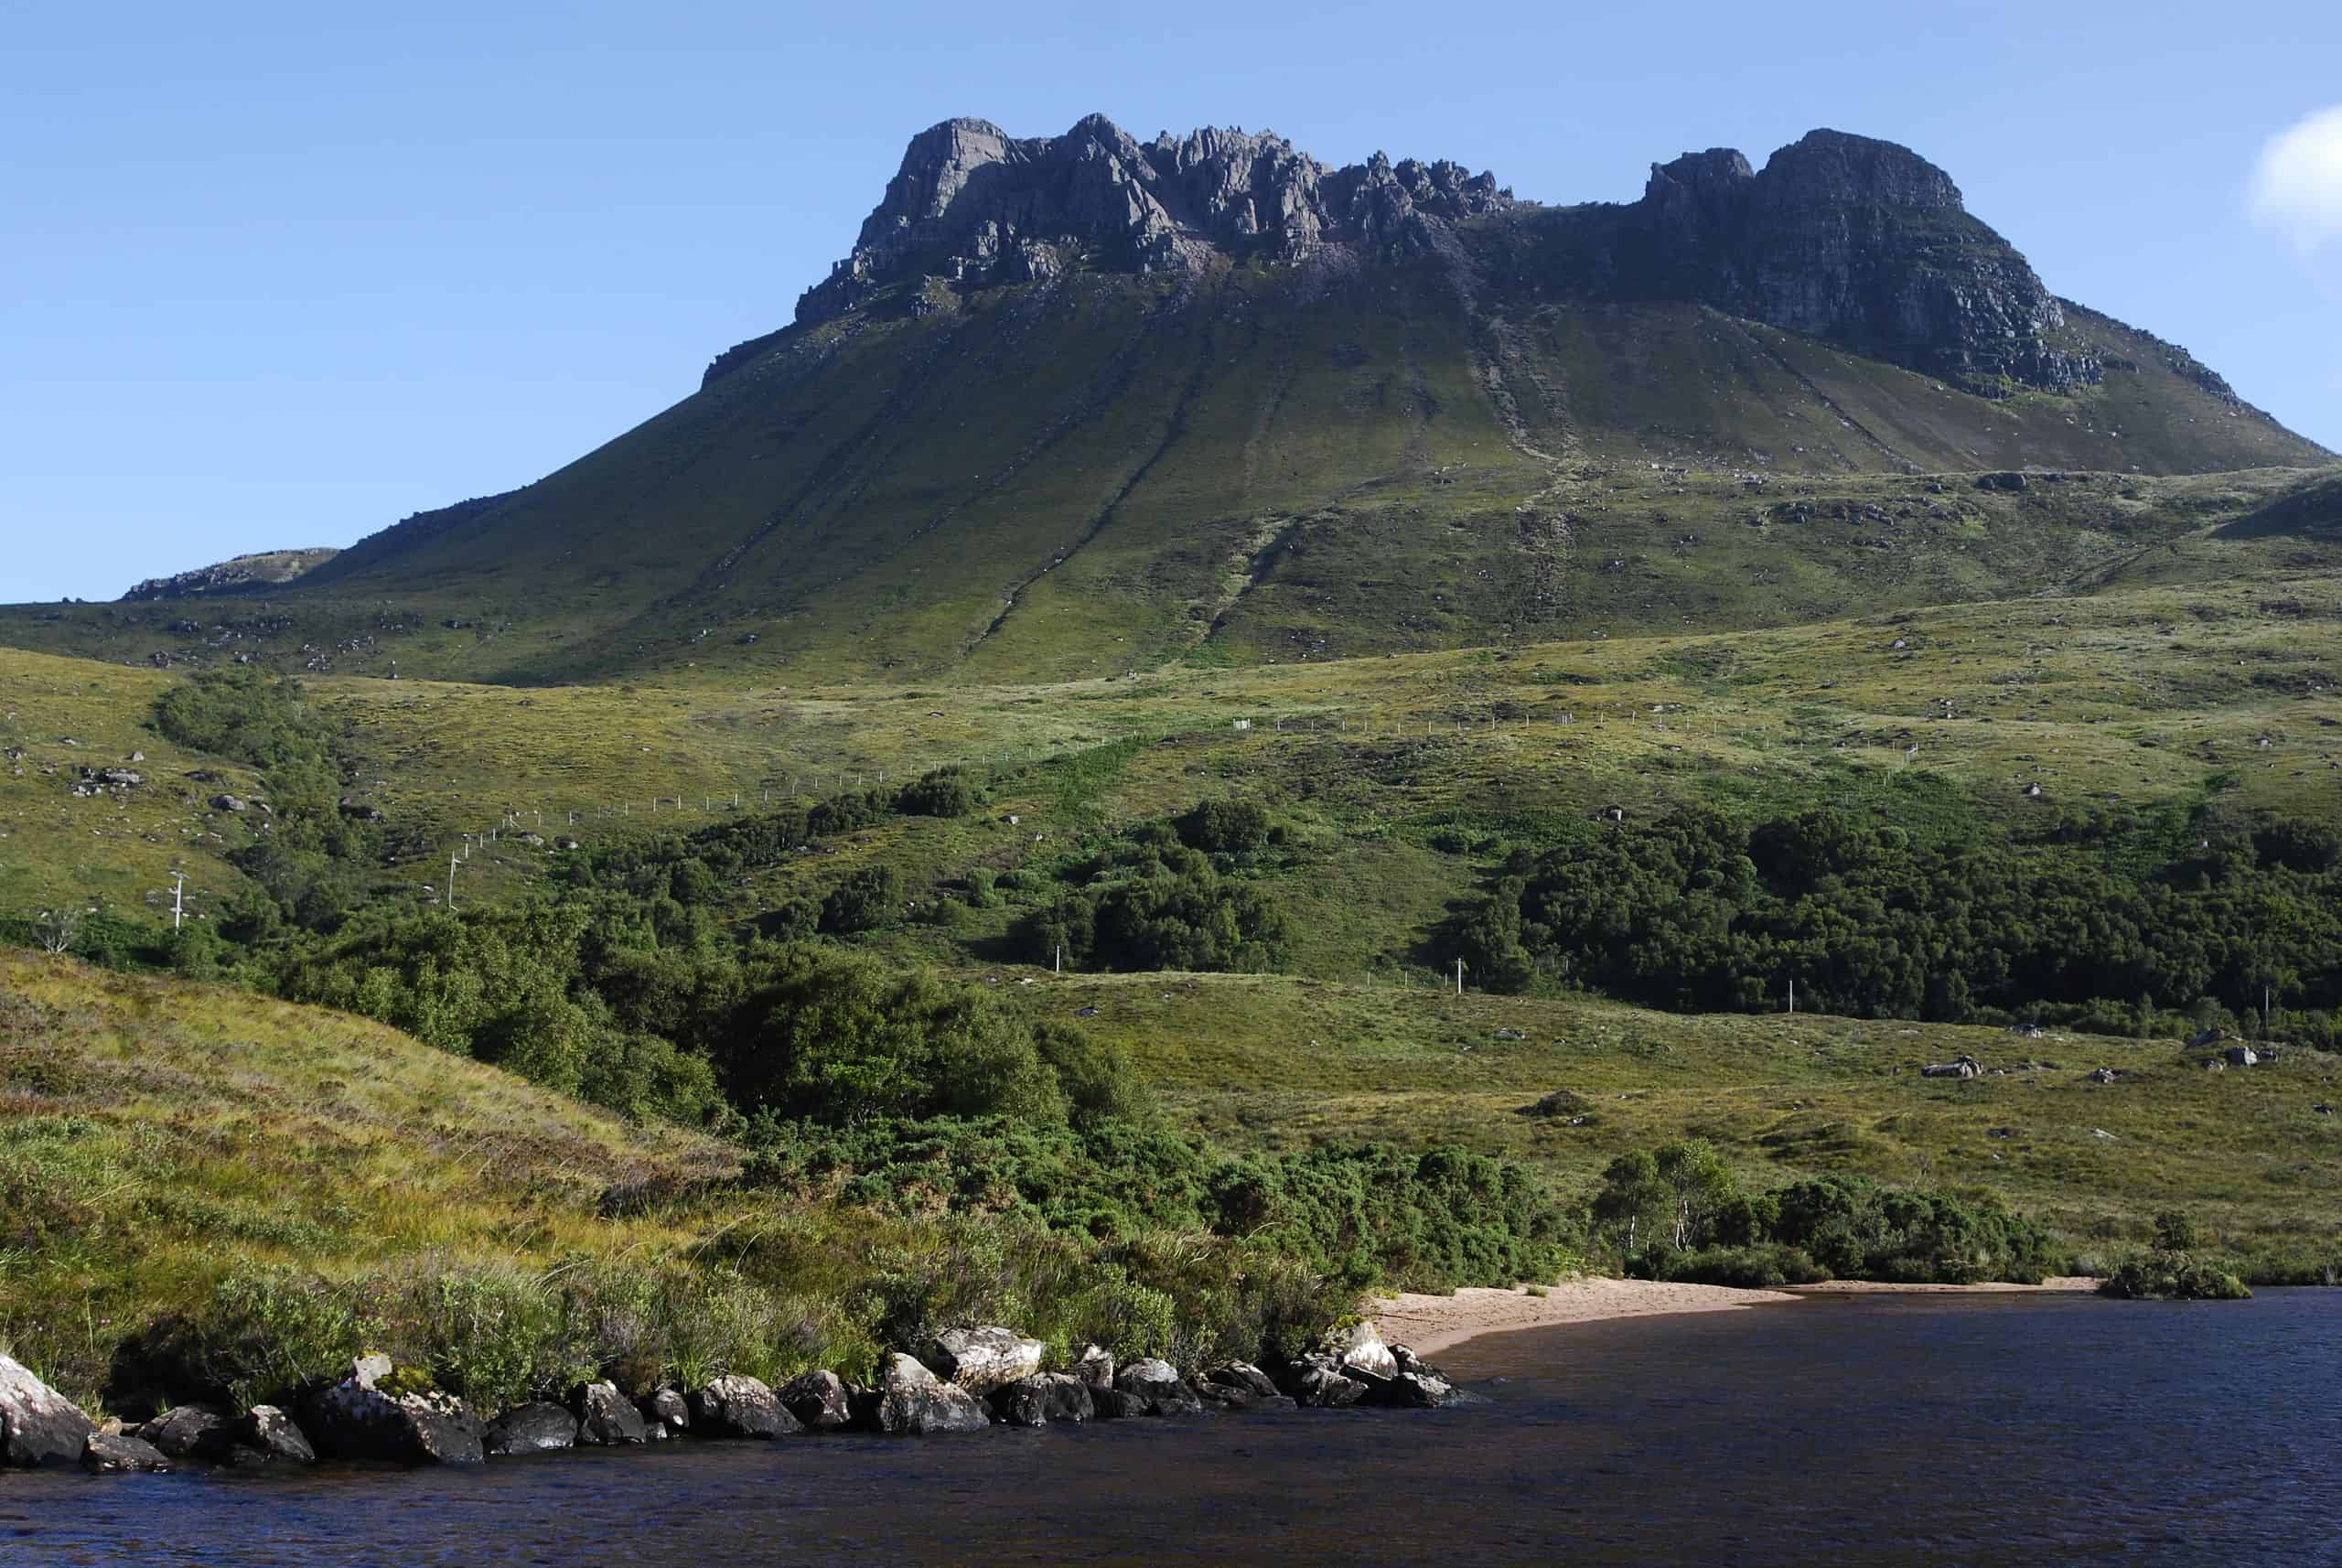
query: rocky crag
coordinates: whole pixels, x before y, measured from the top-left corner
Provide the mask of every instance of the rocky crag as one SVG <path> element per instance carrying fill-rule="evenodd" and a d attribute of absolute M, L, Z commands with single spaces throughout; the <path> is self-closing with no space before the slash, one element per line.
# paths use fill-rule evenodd
<path fill-rule="evenodd" d="M 1429 255 L 1498 281 L 1531 277 L 1591 300 L 1693 300 L 1734 316 L 1804 334 L 1987 393 L 2022 387 L 2058 390 L 2099 381 L 2101 363 L 2067 333 L 2064 308 L 2013 246 L 1969 213 L 1952 178 L 1915 153 L 1891 143 L 1821 129 L 1774 154 L 1760 172 L 1737 150 L 1717 148 L 1654 166 L 1641 201 L 1551 209 L 1519 200 L 1492 174 L 1378 154 L 1367 163 L 1331 169 L 1277 135 L 1213 128 L 1143 143 L 1095 114 L 1059 137 L 1012 138 L 986 120 L 952 119 L 918 134 L 850 253 L 798 302 L 795 327 L 811 328 L 845 317 L 892 284 L 973 288 L 1049 280 L 1076 270 L 1198 275 L 1217 263 L 1297 263 L 1337 249 L 1386 263 Z M 771 346 L 779 333 L 721 355 L 707 373 L 712 381 Z"/>

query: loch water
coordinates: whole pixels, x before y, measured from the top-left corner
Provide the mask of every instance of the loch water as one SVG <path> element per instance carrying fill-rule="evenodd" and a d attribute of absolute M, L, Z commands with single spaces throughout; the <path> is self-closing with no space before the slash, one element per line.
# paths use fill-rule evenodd
<path fill-rule="evenodd" d="M 1440 1359 L 1488 1402 L 1445 1412 L 1283 1412 L 901 1441 L 855 1437 L 586 1452 L 456 1472 L 338 1471 L 96 1478 L 53 1471 L 0 1477 L 0 1563 L 16 1564 L 622 1564 L 643 1565 L 1210 1564 L 1212 1568 L 1299 1568 L 1317 1564 L 1654 1564 L 1746 1565 L 2171 1564 L 2197 1568 L 2342 1564 L 2342 1291 L 2270 1291 L 2244 1304 L 2128 1304 L 2044 1295 L 1828 1297 L 1748 1311 L 1586 1325 L 1485 1338 Z"/>

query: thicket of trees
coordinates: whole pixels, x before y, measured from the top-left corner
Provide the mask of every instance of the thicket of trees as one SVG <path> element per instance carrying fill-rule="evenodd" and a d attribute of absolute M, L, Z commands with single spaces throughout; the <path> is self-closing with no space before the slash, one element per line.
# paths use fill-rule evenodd
<path fill-rule="evenodd" d="M 2040 1282 L 2057 1262 L 2047 1231 L 1989 1192 L 1948 1193 L 1888 1187 L 1861 1176 L 1832 1175 L 1802 1179 L 1764 1192 L 1747 1193 L 1716 1150 L 1703 1140 L 1685 1140 L 1618 1156 L 1607 1168 L 1588 1211 L 1594 1235 L 1629 1274 L 1758 1287 L 1848 1277 L 1903 1283 Z"/>
<path fill-rule="evenodd" d="M 252 840 L 228 857 L 260 886 L 265 897 L 242 900 L 225 913 L 231 933 L 246 940 L 264 937 L 285 923 L 318 930 L 331 930 L 362 898 L 383 850 L 381 824 L 340 809 L 351 743 L 347 722 L 311 705 L 299 682 L 251 666 L 231 666 L 201 672 L 166 691 L 154 709 L 156 729 L 177 743 L 258 768 L 266 809 Z"/>
<path fill-rule="evenodd" d="M 1282 967 L 1290 936 L 1289 922 L 1273 896 L 1254 878 L 1241 874 L 1235 854 L 1208 853 L 1183 841 L 1189 834 L 1213 842 L 1267 843 L 1266 829 L 1247 827 L 1260 809 L 1251 806 L 1242 811 L 1215 814 L 1199 826 L 1193 812 L 1179 823 L 1143 823 L 1102 852 L 1060 872 L 1065 884 L 1048 903 L 1017 922 L 1016 945 L 1032 961 L 1049 962 L 1061 947 L 1067 963 L 1079 967 L 1121 971 L 1173 970 L 1260 972 Z"/>
<path fill-rule="evenodd" d="M 1538 855 L 1519 852 L 1459 934 L 1467 961 L 1490 990 L 1583 987 L 1677 1011 L 1778 1010 L 1794 980 L 1801 1004 L 1821 1012 L 1962 1022 L 2032 1017 L 2108 1032 L 2164 1031 L 2259 1011 L 2265 985 L 2295 1012 L 2284 1023 L 2295 1038 L 2328 1038 L 2328 1011 L 2342 1004 L 2342 839 L 2330 827 L 2207 808 L 2184 816 L 2069 818 L 2032 839 L 2014 840 L 1971 819 L 1921 838 L 1895 824 L 1821 810 L 1747 823 L 1698 809 L 1588 833 Z"/>

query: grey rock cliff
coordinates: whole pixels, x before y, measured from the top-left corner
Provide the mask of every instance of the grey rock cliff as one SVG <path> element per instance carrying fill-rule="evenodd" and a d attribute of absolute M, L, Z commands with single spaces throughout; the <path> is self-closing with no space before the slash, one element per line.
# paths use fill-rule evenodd
<path fill-rule="evenodd" d="M 1896 144 L 1819 129 L 1773 155 L 1760 173 L 1734 149 L 1711 149 L 1653 166 L 1643 199 L 1625 211 L 1613 292 L 1696 299 L 1735 316 L 1843 344 L 1864 353 L 1987 392 L 2005 381 L 2050 389 L 2098 380 L 2101 367 L 2057 345 L 2064 312 L 2020 253 L 1966 210 L 1960 189 L 1943 171 Z"/>
<path fill-rule="evenodd" d="M 878 206 L 865 221 L 854 251 L 797 306 L 800 327 L 842 316 L 876 286 L 927 276 L 968 284 L 1026 282 L 1055 276 L 1080 264 L 1144 273 L 1194 274 L 1218 256 L 1298 261 L 1332 243 L 1358 243 L 1398 253 L 1432 247 L 1445 224 L 1512 204 L 1489 174 L 1472 175 L 1452 163 L 1392 162 L 1380 153 L 1367 164 L 1332 171 L 1277 135 L 1214 128 L 1142 144 L 1102 116 L 1091 115 L 1058 137 L 1012 138 L 988 121 L 949 120 L 915 136 Z"/>

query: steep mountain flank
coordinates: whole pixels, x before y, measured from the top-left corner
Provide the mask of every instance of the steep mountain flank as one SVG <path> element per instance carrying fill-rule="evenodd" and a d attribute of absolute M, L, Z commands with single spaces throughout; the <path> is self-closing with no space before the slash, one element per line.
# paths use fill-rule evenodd
<path fill-rule="evenodd" d="M 1015 140 L 983 121 L 952 120 L 918 135 L 847 256 L 801 299 L 792 325 L 722 354 L 694 395 L 534 485 L 414 516 L 360 543 L 246 614 L 228 609 L 191 632 L 130 607 L 0 614 L 0 637 L 79 654 L 200 660 L 229 650 L 328 668 L 536 683 L 615 678 L 822 680 L 876 673 L 1090 680 L 1180 658 L 1238 662 L 1690 626 L 1747 626 L 2094 581 L 2143 548 L 2266 506 L 2327 454 L 2251 407 L 2183 349 L 2055 296 L 1933 165 L 1892 144 L 1816 131 L 1756 167 L 1726 149 L 1658 165 L 1638 202 L 1544 208 L 1453 163 L 1375 158 L 1331 169 L 1274 135 L 1215 129 L 1142 143 L 1094 116 L 1061 136 Z M 1973 474 L 2031 469 L 2075 477 L 2023 491 L 1976 489 Z M 2184 476 L 2273 470 L 2208 486 Z"/>

